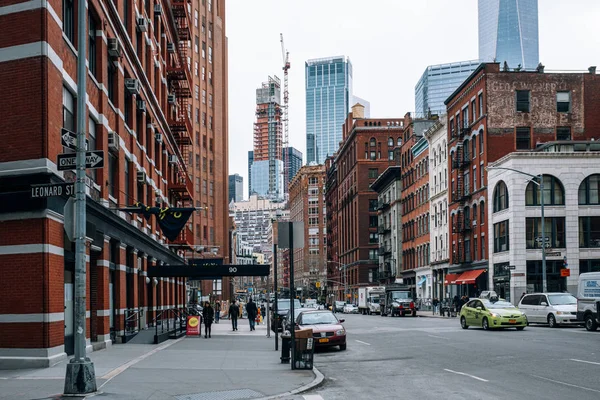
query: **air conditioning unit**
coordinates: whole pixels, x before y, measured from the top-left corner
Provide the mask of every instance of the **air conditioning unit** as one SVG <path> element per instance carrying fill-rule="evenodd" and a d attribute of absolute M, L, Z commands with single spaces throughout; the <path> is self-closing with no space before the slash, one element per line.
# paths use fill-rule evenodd
<path fill-rule="evenodd" d="M 160 143 L 161 145 L 163 142 L 163 134 L 161 133 L 155 133 L 155 138 L 156 142 Z"/>
<path fill-rule="evenodd" d="M 120 147 L 119 137 L 117 133 L 111 130 L 108 134 L 108 144 L 109 150 L 114 152 L 118 152 Z"/>
<path fill-rule="evenodd" d="M 175 53 L 176 49 L 175 44 L 170 42 L 168 42 L 167 45 L 167 52 L 170 53 Z"/>
<path fill-rule="evenodd" d="M 138 171 L 137 174 L 137 181 L 145 183 L 147 177 L 146 172 L 142 171 Z"/>
<path fill-rule="evenodd" d="M 115 58 L 121 57 L 122 53 L 122 49 L 120 44 L 117 38 L 109 38 L 108 41 L 108 51 L 110 57 Z"/>
<path fill-rule="evenodd" d="M 140 111 L 145 113 L 147 109 L 146 108 L 146 101 L 144 100 L 137 100 L 137 109 Z"/>
<path fill-rule="evenodd" d="M 160 4 L 155 4 L 154 9 L 154 15 L 158 16 L 162 15 L 162 5 Z"/>
<path fill-rule="evenodd" d="M 176 96 L 173 94 L 169 94 L 168 97 L 168 103 L 174 105 L 176 104 Z"/>
<path fill-rule="evenodd" d="M 142 16 L 136 18 L 136 23 L 138 31 L 143 32 L 147 32 L 148 28 L 148 22 L 146 18 Z"/>
<path fill-rule="evenodd" d="M 170 164 L 175 164 L 177 163 L 178 159 L 176 155 L 169 155 L 169 158 L 168 159 Z"/>
<path fill-rule="evenodd" d="M 129 92 L 131 94 L 139 95 L 140 89 L 140 82 L 138 79 L 132 78 L 126 78 L 125 81 L 125 86 L 126 88 Z"/>

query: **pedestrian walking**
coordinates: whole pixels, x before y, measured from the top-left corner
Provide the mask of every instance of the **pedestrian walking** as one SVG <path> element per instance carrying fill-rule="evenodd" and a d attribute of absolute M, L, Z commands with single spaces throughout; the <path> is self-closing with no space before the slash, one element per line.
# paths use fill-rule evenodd
<path fill-rule="evenodd" d="M 249 322 L 250 327 L 250 331 L 254 331 L 255 329 L 255 322 L 258 312 L 256 305 L 250 297 L 249 301 L 246 306 L 246 310 Z"/>
<path fill-rule="evenodd" d="M 221 306 L 220 301 L 216 301 L 215 304 L 215 323 L 217 323 L 218 325 L 219 322 L 221 310 Z"/>
<path fill-rule="evenodd" d="M 202 314 L 205 326 L 205 338 L 210 338 L 211 336 L 211 327 L 214 317 L 214 310 L 208 301 L 206 301 L 205 306 L 203 309 Z"/>
<path fill-rule="evenodd" d="M 232 325 L 232 329 L 233 331 L 237 331 L 238 330 L 237 325 L 239 313 L 239 307 L 234 300 L 232 302 L 229 308 L 229 317 L 231 321 Z"/>
<path fill-rule="evenodd" d="M 434 316 L 438 311 L 439 301 L 435 296 L 432 301 L 433 308 L 433 312 Z"/>

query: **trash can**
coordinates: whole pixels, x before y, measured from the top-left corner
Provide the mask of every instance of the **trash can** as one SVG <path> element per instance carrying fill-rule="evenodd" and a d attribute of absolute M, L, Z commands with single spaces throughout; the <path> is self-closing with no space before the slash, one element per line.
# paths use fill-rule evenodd
<path fill-rule="evenodd" d="M 280 359 L 282 364 L 289 364 L 290 362 L 291 337 L 290 331 L 286 331 L 281 333 L 281 355 Z"/>
<path fill-rule="evenodd" d="M 294 364 L 292 369 L 311 370 L 313 369 L 314 348 L 314 342 L 312 329 L 307 329 L 305 330 L 301 330 L 295 331 L 294 356 Z"/>

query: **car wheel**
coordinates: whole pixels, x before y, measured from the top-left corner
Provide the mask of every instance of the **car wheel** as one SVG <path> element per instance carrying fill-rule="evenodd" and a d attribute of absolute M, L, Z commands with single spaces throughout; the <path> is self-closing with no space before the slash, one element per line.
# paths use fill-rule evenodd
<path fill-rule="evenodd" d="M 347 346 L 347 344 L 345 343 L 340 345 L 339 346 L 340 350 L 342 351 L 346 350 Z"/>
<path fill-rule="evenodd" d="M 556 319 L 554 315 L 553 314 L 549 314 L 547 318 L 547 321 L 550 328 L 556 328 L 558 325 L 556 321 Z"/>
<path fill-rule="evenodd" d="M 586 330 L 591 331 L 596 331 L 598 327 L 596 322 L 591 314 L 588 314 L 585 318 L 585 326 Z"/>
<path fill-rule="evenodd" d="M 482 323 L 482 328 L 485 330 L 489 330 L 489 323 L 487 318 L 483 318 Z"/>
<path fill-rule="evenodd" d="M 468 326 L 466 322 L 466 318 L 463 316 L 462 316 L 460 321 L 462 329 L 468 329 L 469 326 Z"/>
<path fill-rule="evenodd" d="M 519 331 L 523 331 L 525 327 L 523 326 L 519 327 L 517 327 L 515 328 Z"/>

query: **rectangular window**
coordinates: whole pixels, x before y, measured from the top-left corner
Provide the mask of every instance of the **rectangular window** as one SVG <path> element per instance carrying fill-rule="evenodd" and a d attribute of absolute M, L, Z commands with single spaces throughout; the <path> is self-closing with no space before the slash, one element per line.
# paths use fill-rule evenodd
<path fill-rule="evenodd" d="M 568 113 L 570 112 L 570 93 L 569 91 L 566 91 L 562 92 L 557 92 L 556 96 L 557 112 Z"/>
<path fill-rule="evenodd" d="M 204 88 L 202 91 L 202 103 L 205 104 L 206 104 L 206 91 Z"/>
<path fill-rule="evenodd" d="M 393 161 L 394 159 L 394 151 L 392 150 L 388 150 L 388 159 L 389 161 Z"/>
<path fill-rule="evenodd" d="M 202 44 L 202 58 L 206 58 L 206 42 L 203 41 Z"/>
<path fill-rule="evenodd" d="M 206 112 L 203 112 L 202 115 L 202 125 L 205 126 L 206 126 L 207 122 L 207 116 Z"/>
<path fill-rule="evenodd" d="M 208 79 L 209 85 L 213 86 L 211 85 L 213 85 L 212 73 L 210 70 L 208 74 Z"/>
<path fill-rule="evenodd" d="M 213 24 L 212 22 L 209 22 L 208 36 L 209 40 L 212 40 Z"/>
<path fill-rule="evenodd" d="M 516 150 L 527 150 L 531 148 L 531 142 L 530 127 L 516 127 Z"/>
<path fill-rule="evenodd" d="M 117 183 L 118 181 L 118 158 L 111 153 L 109 153 L 108 168 L 109 166 L 109 174 L 108 178 L 109 180 L 108 189 L 109 195 L 115 197 L 115 194 L 118 193 Z"/>
<path fill-rule="evenodd" d="M 486 257 L 485 251 L 486 247 L 485 235 L 480 238 L 481 242 L 481 259 L 485 259 Z"/>
<path fill-rule="evenodd" d="M 209 94 L 209 108 L 213 108 L 213 95 L 211 94 Z"/>
<path fill-rule="evenodd" d="M 130 199 L 132 193 L 131 191 L 131 187 L 130 166 L 130 162 L 126 160 L 124 164 L 124 175 L 125 185 L 124 189 L 125 200 L 126 204 L 131 204 L 132 201 Z"/>
<path fill-rule="evenodd" d="M 96 34 L 97 26 L 95 18 L 88 12 L 88 35 L 89 39 L 88 46 L 88 60 L 89 70 L 94 77 L 97 77 L 96 73 L 97 69 L 97 60 L 96 53 L 97 49 L 96 44 Z"/>
<path fill-rule="evenodd" d="M 63 20 L 62 18 L 63 25 L 63 31 L 68 40 L 74 45 L 75 43 L 74 38 L 75 34 L 74 25 L 75 20 L 74 11 L 74 4 L 73 0 L 62 0 L 63 10 Z"/>
<path fill-rule="evenodd" d="M 369 168 L 368 173 L 369 180 L 370 179 L 375 179 L 379 176 L 377 168 Z"/>
<path fill-rule="evenodd" d="M 213 128 L 213 116 L 209 116 L 209 122 L 208 126 L 209 130 L 212 130 Z"/>
<path fill-rule="evenodd" d="M 203 184 L 202 187 L 203 185 L 202 192 L 203 194 L 207 194 L 207 184 L 208 186 L 207 180 L 203 180 Z"/>
<path fill-rule="evenodd" d="M 565 217 L 545 217 L 545 233 L 543 237 L 548 238 L 548 245 L 552 248 L 566 248 L 565 237 Z M 542 247 L 541 218 L 526 218 L 526 249 L 538 249 Z"/>
<path fill-rule="evenodd" d="M 478 94 L 479 116 L 480 118 L 483 114 L 483 93 Z"/>
<path fill-rule="evenodd" d="M 67 88 L 63 87 L 63 127 L 71 132 L 75 132 L 75 110 L 74 97 L 71 93 Z"/>
<path fill-rule="evenodd" d="M 209 185 L 209 194 L 211 197 L 214 196 L 214 182 L 211 181 Z"/>
<path fill-rule="evenodd" d="M 472 100 L 471 105 L 472 118 L 472 122 L 474 122 L 477 118 L 477 110 L 475 100 Z"/>
<path fill-rule="evenodd" d="M 202 69 L 202 73 L 201 78 L 204 82 L 205 78 L 205 68 L 203 65 Z"/>
<path fill-rule="evenodd" d="M 494 253 L 503 252 L 509 250 L 509 221 L 507 220 L 494 224 Z"/>
<path fill-rule="evenodd" d="M 556 140 L 563 140 L 567 141 L 572 139 L 571 136 L 571 127 L 566 126 L 568 127 L 557 127 L 557 133 Z"/>
<path fill-rule="evenodd" d="M 596 217 L 579 217 L 579 248 L 600 248 L 600 217 L 594 216 Z"/>
<path fill-rule="evenodd" d="M 194 95 L 196 100 L 200 99 L 199 98 L 199 86 L 197 85 L 195 85 Z"/>
<path fill-rule="evenodd" d="M 376 199 L 369 199 L 369 212 L 376 212 L 378 207 L 378 200 Z"/>
<path fill-rule="evenodd" d="M 202 21 L 201 30 L 202 34 L 204 34 L 206 29 L 206 16 L 202 16 Z"/>
<path fill-rule="evenodd" d="M 199 14 L 197 10 L 194 10 L 194 24 L 197 29 L 198 26 L 199 18 Z"/>
<path fill-rule="evenodd" d="M 209 46 L 209 63 L 212 63 L 212 47 Z"/>
<path fill-rule="evenodd" d="M 198 123 L 199 123 L 199 119 L 200 113 L 199 108 L 196 108 L 195 111 L 195 122 Z"/>
<path fill-rule="evenodd" d="M 379 237 L 378 233 L 375 233 L 371 232 L 370 234 L 369 232 L 369 244 L 378 243 L 379 239 Z"/>
<path fill-rule="evenodd" d="M 108 75 L 107 88 L 109 101 L 114 105 L 116 101 L 116 96 L 115 85 L 117 81 L 117 68 L 112 62 L 108 62 Z"/>
<path fill-rule="evenodd" d="M 197 54 L 199 51 L 199 37 L 197 36 L 195 36 L 194 41 L 194 45 L 195 53 Z"/>
<path fill-rule="evenodd" d="M 194 72 L 195 76 L 199 76 L 199 65 L 197 61 L 195 61 L 194 64 Z"/>
<path fill-rule="evenodd" d="M 516 111 L 519 112 L 530 112 L 530 91 L 528 90 L 517 90 L 516 93 Z"/>
<path fill-rule="evenodd" d="M 372 228 L 376 228 L 378 225 L 378 220 L 377 216 L 369 216 L 369 227 Z"/>

